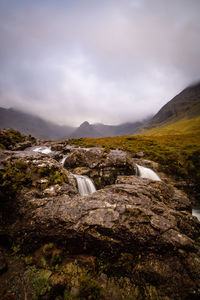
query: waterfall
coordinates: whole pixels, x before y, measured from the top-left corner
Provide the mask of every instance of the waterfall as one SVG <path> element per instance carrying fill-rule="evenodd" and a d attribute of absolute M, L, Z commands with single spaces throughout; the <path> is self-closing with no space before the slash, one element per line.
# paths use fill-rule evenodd
<path fill-rule="evenodd" d="M 68 155 L 64 155 L 60 162 L 63 166 Z"/>
<path fill-rule="evenodd" d="M 136 164 L 137 170 L 139 174 L 138 175 L 143 178 L 146 178 L 157 181 L 161 181 L 160 177 L 151 169 L 146 167 L 141 166 Z"/>
<path fill-rule="evenodd" d="M 86 196 L 95 192 L 96 192 L 96 189 L 93 183 L 90 178 L 89 178 L 86 176 L 78 175 L 74 174 L 75 179 L 76 178 L 78 186 L 78 189 L 81 196 Z"/>
<path fill-rule="evenodd" d="M 192 215 L 197 217 L 200 222 L 200 209 L 198 206 L 197 208 L 193 208 L 192 211 Z"/>

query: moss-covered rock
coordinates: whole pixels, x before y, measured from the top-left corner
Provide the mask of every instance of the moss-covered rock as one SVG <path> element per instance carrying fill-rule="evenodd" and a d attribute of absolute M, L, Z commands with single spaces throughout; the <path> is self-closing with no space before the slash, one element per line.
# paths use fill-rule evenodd
<path fill-rule="evenodd" d="M 18 131 L 13 129 L 0 129 L 0 148 L 4 150 L 4 149 L 13 150 L 23 150 L 28 147 L 29 147 L 34 144 L 35 144 L 36 140 L 34 137 L 30 136 L 26 136 L 22 134 Z"/>

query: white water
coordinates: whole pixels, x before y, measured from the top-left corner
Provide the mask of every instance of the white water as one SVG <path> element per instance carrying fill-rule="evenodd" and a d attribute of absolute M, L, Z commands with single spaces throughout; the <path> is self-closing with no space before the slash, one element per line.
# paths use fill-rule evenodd
<path fill-rule="evenodd" d="M 195 208 L 193 209 L 192 210 L 192 215 L 197 217 L 200 222 L 200 208 Z"/>
<path fill-rule="evenodd" d="M 141 166 L 136 164 L 138 172 L 140 177 L 145 178 L 146 178 L 157 181 L 161 181 L 160 177 L 151 169 L 146 167 Z"/>
<path fill-rule="evenodd" d="M 78 189 L 81 196 L 86 196 L 95 192 L 96 192 L 96 189 L 93 183 L 90 178 L 86 177 L 87 176 L 78 175 L 74 174 L 75 179 L 76 178 L 78 186 Z"/>
<path fill-rule="evenodd" d="M 64 155 L 60 162 L 63 166 L 68 155 Z"/>
<path fill-rule="evenodd" d="M 37 147 L 34 149 L 33 150 L 34 152 L 38 152 L 46 154 L 48 154 L 52 152 L 50 147 L 46 147 L 44 146 L 42 147 Z"/>

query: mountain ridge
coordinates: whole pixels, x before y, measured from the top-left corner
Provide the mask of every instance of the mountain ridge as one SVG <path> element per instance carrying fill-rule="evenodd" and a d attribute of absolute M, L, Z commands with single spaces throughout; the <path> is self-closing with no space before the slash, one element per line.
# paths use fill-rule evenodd
<path fill-rule="evenodd" d="M 28 135 L 32 135 L 38 138 L 51 139 L 62 139 L 67 138 L 67 137 L 74 129 L 73 127 L 69 126 L 61 126 L 49 121 L 47 121 L 37 116 L 27 113 L 21 111 L 13 108 L 8 109 L 0 107 L 0 128 L 12 128 L 18 130 L 22 133 Z"/>
<path fill-rule="evenodd" d="M 155 123 L 170 122 L 175 116 L 177 120 L 187 118 L 187 119 L 195 117 L 199 115 L 200 115 L 200 82 L 196 84 L 188 87 L 182 91 L 173 98 L 161 108 L 158 112 L 152 119 L 149 124 Z"/>
<path fill-rule="evenodd" d="M 183 90 L 163 106 L 152 119 L 139 129 L 138 133 L 143 135 L 146 134 L 163 134 L 169 131 L 164 129 L 168 126 L 170 131 L 173 132 L 173 127 L 176 133 L 176 127 L 180 129 L 181 124 L 184 126 L 185 123 L 180 121 L 188 120 L 192 120 L 186 123 L 188 128 L 189 122 L 191 129 L 197 119 L 197 126 L 200 114 L 200 82 L 197 83 L 189 86 Z M 184 133 L 184 129 L 179 131 L 181 134 Z"/>
<path fill-rule="evenodd" d="M 12 128 L 17 130 L 24 134 L 28 135 L 32 135 L 38 138 L 58 140 L 61 140 L 69 138 L 79 138 L 86 137 L 93 138 L 113 136 L 127 135 L 130 134 L 145 122 L 134 122 L 124 123 L 117 125 L 106 125 L 101 123 L 91 124 L 87 121 L 83 122 L 80 126 L 76 127 L 68 126 L 61 126 L 49 121 L 47 121 L 37 116 L 27 113 L 21 111 L 16 109 L 10 108 L 9 109 L 0 107 L 0 128 Z"/>

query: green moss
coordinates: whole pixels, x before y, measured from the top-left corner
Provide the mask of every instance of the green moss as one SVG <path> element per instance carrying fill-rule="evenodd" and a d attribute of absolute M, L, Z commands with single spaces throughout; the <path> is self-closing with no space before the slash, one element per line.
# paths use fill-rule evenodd
<path fill-rule="evenodd" d="M 89 299 L 93 300 L 104 299 L 104 296 L 103 289 L 95 278 L 94 274 L 90 273 L 87 269 L 80 266 L 79 265 L 76 260 L 73 262 L 69 263 L 63 267 L 62 273 L 64 274 L 66 278 L 68 283 L 64 295 L 64 299 L 68 299 L 85 300 Z M 76 292 L 71 293 L 72 288 L 75 288 Z"/>
<path fill-rule="evenodd" d="M 14 255 L 20 252 L 20 245 L 14 245 L 13 244 L 12 249 Z"/>
<path fill-rule="evenodd" d="M 90 274 L 86 274 L 86 275 L 80 278 L 79 283 L 79 299 L 87 299 L 96 300 L 103 299 L 103 291 L 99 283 L 95 280 L 94 280 Z"/>
<path fill-rule="evenodd" d="M 43 247 L 43 252 L 44 254 L 48 253 L 48 251 L 53 249 L 54 248 L 54 244 L 52 242 L 48 244 L 45 244 Z"/>
<path fill-rule="evenodd" d="M 0 148 L 4 150 L 6 150 L 6 146 L 0 143 Z"/>
<path fill-rule="evenodd" d="M 40 297 L 44 295 L 48 292 L 50 292 L 51 288 L 50 274 L 48 271 L 42 270 L 35 271 L 37 272 L 32 271 L 31 276 L 31 280 L 30 280 L 34 290 L 33 298 L 34 300 L 41 299 Z"/>
<path fill-rule="evenodd" d="M 10 129 L 6 129 L 8 130 L 0 130 L 0 144 L 2 145 L 1 148 L 8 149 L 13 146 L 20 142 L 24 142 L 27 138 L 26 136 L 21 134 L 21 133 L 16 130 Z"/>
<path fill-rule="evenodd" d="M 16 160 L 18 161 L 12 161 L 7 163 L 5 167 L 5 169 L 0 171 L 0 181 L 1 189 L 4 195 L 8 197 L 15 195 L 16 193 L 20 191 L 23 186 L 28 184 L 28 181 L 26 175 L 26 171 L 27 165 L 20 160 Z"/>
<path fill-rule="evenodd" d="M 49 175 L 48 182 L 49 180 L 49 185 L 54 184 L 60 184 L 64 182 L 67 183 L 69 183 L 69 180 L 65 172 L 56 170 L 51 173 Z"/>

